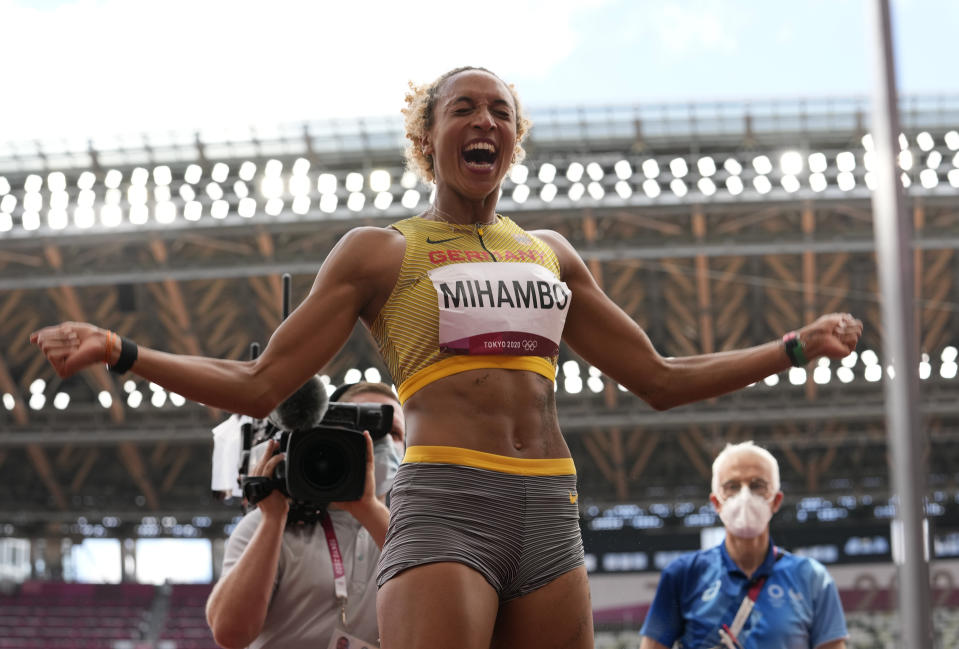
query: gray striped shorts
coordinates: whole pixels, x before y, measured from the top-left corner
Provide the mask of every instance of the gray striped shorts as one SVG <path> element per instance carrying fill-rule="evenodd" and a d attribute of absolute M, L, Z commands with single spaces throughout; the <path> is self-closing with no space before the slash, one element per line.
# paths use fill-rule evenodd
<path fill-rule="evenodd" d="M 411 461 L 409 454 L 396 475 L 390 495 L 390 522 L 380 561 L 377 581 L 378 587 L 405 569 L 434 562 L 454 562 L 466 565 L 480 572 L 504 601 L 525 595 L 585 563 L 579 520 L 575 472 L 558 475 L 527 475 L 516 473 L 524 464 L 551 461 L 504 458 L 511 472 L 454 464 Z M 503 457 L 483 453 L 486 458 Z M 442 447 L 410 447 L 416 449 Z"/>

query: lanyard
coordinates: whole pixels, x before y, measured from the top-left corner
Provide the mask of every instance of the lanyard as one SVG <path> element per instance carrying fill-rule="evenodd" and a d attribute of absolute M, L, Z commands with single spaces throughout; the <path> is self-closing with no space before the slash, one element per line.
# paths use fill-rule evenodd
<path fill-rule="evenodd" d="M 719 631 L 719 635 L 723 646 L 729 649 L 743 649 L 737 637 L 744 626 L 750 615 L 761 590 L 768 576 L 763 575 L 753 580 L 730 626 L 724 623 Z M 778 561 L 782 555 L 778 547 L 773 546 L 774 561 Z"/>
<path fill-rule="evenodd" d="M 321 521 L 325 534 L 330 555 L 334 578 L 334 586 L 335 594 L 340 605 L 340 615 L 344 628 L 346 625 L 346 614 L 347 592 L 345 569 L 333 525 L 328 512 L 324 512 L 321 517 Z"/>

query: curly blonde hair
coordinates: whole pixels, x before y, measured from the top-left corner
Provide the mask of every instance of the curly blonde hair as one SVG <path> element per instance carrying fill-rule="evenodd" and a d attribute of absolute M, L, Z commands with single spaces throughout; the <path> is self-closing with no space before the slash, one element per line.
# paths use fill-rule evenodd
<path fill-rule="evenodd" d="M 463 66 L 448 71 L 429 84 L 419 85 L 409 82 L 410 91 L 405 98 L 407 107 L 401 110 L 404 115 L 406 137 L 409 141 L 405 149 L 406 167 L 427 183 L 434 182 L 435 176 L 432 156 L 427 155 L 421 150 L 425 136 L 434 123 L 434 109 L 439 90 L 445 81 L 462 72 L 475 70 L 485 72 L 499 79 L 497 75 L 489 70 L 481 67 Z M 527 136 L 532 123 L 524 114 L 519 98 L 514 86 L 503 82 L 509 90 L 514 102 L 516 117 L 516 140 L 511 163 L 516 164 L 523 160 L 526 155 L 522 143 Z"/>

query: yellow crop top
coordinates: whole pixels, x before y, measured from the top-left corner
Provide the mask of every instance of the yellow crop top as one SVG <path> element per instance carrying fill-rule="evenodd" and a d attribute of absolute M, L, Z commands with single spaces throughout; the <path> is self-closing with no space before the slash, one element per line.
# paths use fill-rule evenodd
<path fill-rule="evenodd" d="M 498 215 L 495 223 L 485 226 L 463 226 L 413 217 L 391 224 L 406 238 L 406 249 L 400 272 L 391 295 L 369 328 L 396 383 L 400 402 L 435 380 L 463 371 L 486 368 L 529 370 L 555 380 L 559 340 L 571 295 L 560 279 L 560 266 L 554 251 L 543 241 L 529 234 L 507 217 Z"/>

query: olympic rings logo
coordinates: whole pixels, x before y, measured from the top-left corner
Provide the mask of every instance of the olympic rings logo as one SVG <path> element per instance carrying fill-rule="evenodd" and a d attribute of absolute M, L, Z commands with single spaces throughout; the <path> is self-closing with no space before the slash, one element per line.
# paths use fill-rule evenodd
<path fill-rule="evenodd" d="M 523 350 L 529 352 L 534 350 L 537 346 L 536 341 L 531 339 L 524 339 L 522 343 Z"/>

